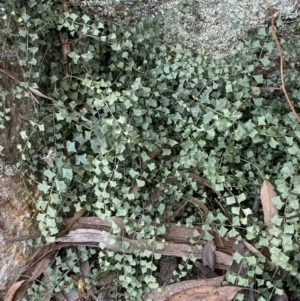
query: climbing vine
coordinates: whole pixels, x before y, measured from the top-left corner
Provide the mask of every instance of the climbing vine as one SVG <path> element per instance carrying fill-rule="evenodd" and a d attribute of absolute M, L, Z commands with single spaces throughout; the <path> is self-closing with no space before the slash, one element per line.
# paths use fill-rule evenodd
<path fill-rule="evenodd" d="M 253 249 L 241 255 L 234 253 L 233 258 L 236 262 L 244 261 L 249 273 L 242 275 L 231 274 L 226 281 L 256 290 L 257 300 L 269 300 L 270 296 L 287 288 L 297 291 L 299 256 L 299 219 L 291 216 L 299 216 L 299 148 L 300 126 L 297 122 L 300 97 L 297 59 L 299 55 L 298 20 L 289 24 L 277 22 L 278 31 L 274 36 L 274 22 L 254 32 L 248 32 L 232 54 L 221 60 L 214 60 L 204 51 L 193 53 L 174 41 L 162 42 L 161 17 L 144 20 L 126 27 L 100 19 L 96 14 L 84 12 L 79 6 L 53 5 L 52 1 L 16 1 L 5 4 L 1 13 L 8 25 L 0 34 L 1 41 L 14 46 L 19 57 L 14 61 L 25 69 L 15 92 L 19 100 L 30 99 L 28 106 L 31 116 L 27 126 L 20 132 L 24 142 L 18 146 L 21 154 L 20 169 L 23 175 L 38 186 L 40 195 L 35 204 L 41 235 L 48 242 L 54 242 L 62 229 L 63 221 L 84 208 L 84 214 L 112 222 L 111 233 L 117 242 L 123 241 L 122 248 L 127 249 L 124 231 L 139 240 L 147 239 L 154 244 L 159 236 L 166 234 L 169 224 L 200 226 L 204 233 L 195 231 L 190 243 L 197 246 L 198 239 L 211 240 L 214 232 L 218 237 L 240 241 L 245 240 L 257 250 L 269 250 L 253 256 Z M 157 267 L 162 256 L 159 252 L 145 250 L 131 254 L 117 250 L 107 250 L 105 245 L 100 245 L 100 250 L 84 247 L 70 248 L 56 256 L 56 265 L 46 269 L 55 292 L 76 286 L 70 274 L 80 274 L 79 261 L 93 261 L 95 268 L 84 286 L 89 289 L 80 295 L 89 297 L 101 279 L 108 275 L 113 275 L 114 287 L 110 294 L 125 300 L 140 300 L 148 290 L 157 288 Z M 254 206 L 265 178 L 273 183 L 278 194 L 272 201 L 279 212 L 273 218 L 272 239 L 264 226 L 262 207 L 255 211 Z M 182 258 L 175 273 L 178 279 L 186 279 L 196 258 L 191 251 L 191 257 Z M 34 282 L 27 291 L 32 300 L 40 300 L 46 289 Z M 1 66 L 2 76 L 8 76 L 9 65 Z M 118 226 L 115 218 L 122 218 L 123 228 Z M 279 40 L 281 49 L 279 65 L 277 51 Z M 276 265 L 266 265 L 266 259 Z"/>

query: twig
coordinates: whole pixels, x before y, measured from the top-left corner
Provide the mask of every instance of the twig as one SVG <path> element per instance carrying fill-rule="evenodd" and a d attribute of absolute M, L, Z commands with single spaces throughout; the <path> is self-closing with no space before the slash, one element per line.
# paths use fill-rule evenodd
<path fill-rule="evenodd" d="M 64 61 L 67 63 L 64 63 L 64 70 L 66 79 L 69 84 L 70 81 L 69 70 L 67 61 L 68 59 L 68 52 L 69 54 L 71 50 L 70 48 L 70 44 L 69 40 L 64 38 L 62 34 L 59 34 L 59 38 L 61 43 L 61 57 L 62 61 Z M 66 0 L 62 0 L 62 5 L 65 12 L 69 12 L 69 8 L 67 3 Z"/>
<path fill-rule="evenodd" d="M 259 256 L 263 256 L 262 253 L 249 243 L 248 242 L 244 240 L 243 242 L 246 248 L 252 253 L 256 256 L 259 257 Z M 277 265 L 273 263 L 273 262 L 268 259 L 266 259 L 266 263 L 271 266 L 275 266 Z"/>
<path fill-rule="evenodd" d="M 275 41 L 280 57 L 280 67 L 281 81 L 282 85 L 281 88 L 285 96 L 287 102 L 294 115 L 295 116 L 298 123 L 300 123 L 300 118 L 295 110 L 295 109 L 290 99 L 285 87 L 284 74 L 283 62 L 284 60 L 283 52 L 279 42 L 278 39 L 275 28 L 274 13 L 273 7 L 269 4 L 268 0 L 264 0 L 264 1 L 268 7 L 269 11 L 269 15 L 271 20 L 272 28 L 272 35 Z"/>

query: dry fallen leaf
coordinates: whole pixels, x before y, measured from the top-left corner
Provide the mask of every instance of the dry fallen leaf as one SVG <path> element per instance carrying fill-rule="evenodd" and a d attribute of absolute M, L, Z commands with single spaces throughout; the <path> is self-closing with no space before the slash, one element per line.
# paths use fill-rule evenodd
<path fill-rule="evenodd" d="M 32 98 L 38 103 L 39 103 L 37 99 L 35 98 L 33 94 L 50 100 L 55 101 L 54 99 L 45 95 L 38 90 L 30 86 L 28 86 L 27 89 Z M 4 73 L 5 74 L 15 80 L 20 83 L 21 81 L 18 77 L 5 68 L 0 68 L 0 72 Z"/>
<path fill-rule="evenodd" d="M 202 256 L 204 257 L 202 259 L 204 267 L 205 266 L 207 266 L 212 270 L 214 270 L 215 263 L 216 259 L 215 256 L 216 246 L 213 240 L 208 242 L 207 242 L 203 248 Z"/>
<path fill-rule="evenodd" d="M 33 271 L 31 276 L 28 280 L 28 282 L 31 281 L 35 280 L 38 277 L 45 271 L 48 266 L 49 262 L 51 261 L 55 254 L 55 244 L 51 243 L 53 244 L 45 245 L 41 248 L 41 250 L 42 258 L 35 263 Z M 42 253 L 42 252 L 44 248 L 44 253 Z M 45 256 L 43 255 L 46 254 Z"/>
<path fill-rule="evenodd" d="M 208 182 L 205 178 L 201 177 L 198 175 L 190 172 L 189 175 L 190 177 L 198 183 L 204 185 L 209 188 L 216 194 L 219 196 L 221 196 L 221 193 L 212 186 L 212 184 Z"/>
<path fill-rule="evenodd" d="M 247 241 L 243 241 L 244 244 L 246 248 L 256 256 L 258 257 L 259 256 L 263 256 L 262 253 L 249 243 Z M 267 264 L 273 266 L 277 266 L 274 263 L 267 259 L 266 262 Z"/>
<path fill-rule="evenodd" d="M 27 283 L 34 280 L 45 271 L 50 260 L 55 255 L 56 249 L 55 243 L 50 243 L 42 246 L 29 258 L 28 263 L 21 271 L 17 277 L 17 279 L 20 279 L 26 277 L 26 283 Z"/>
<path fill-rule="evenodd" d="M 4 297 L 4 301 L 12 301 L 14 296 L 16 292 L 19 288 L 25 281 L 26 280 L 21 280 L 23 281 L 19 281 L 13 284 L 9 289 Z"/>
<path fill-rule="evenodd" d="M 187 197 L 188 202 L 189 202 L 196 206 L 199 210 L 199 214 L 202 216 L 207 216 L 209 212 L 209 210 L 205 204 L 197 198 L 190 196 Z"/>
<path fill-rule="evenodd" d="M 173 273 L 178 267 L 178 258 L 174 257 L 163 256 L 159 261 L 159 271 L 157 280 L 158 284 L 162 286 L 163 285 L 166 283 L 171 283 L 169 282 L 173 279 L 176 279 L 176 275 L 175 278 Z"/>
<path fill-rule="evenodd" d="M 46 99 L 48 99 L 52 101 L 56 101 L 56 100 L 52 98 L 45 95 L 36 89 L 32 87 L 28 86 L 28 87 L 27 89 L 32 93 L 38 96 L 42 97 Z"/>
<path fill-rule="evenodd" d="M 260 196 L 262 204 L 264 217 L 264 223 L 269 231 L 272 226 L 271 220 L 274 215 L 278 213 L 278 209 L 275 206 L 272 201 L 272 197 L 273 198 L 277 196 L 277 194 L 274 187 L 268 180 L 264 180 L 262 187 L 261 186 Z"/>
<path fill-rule="evenodd" d="M 203 264 L 200 260 L 196 260 L 194 263 L 195 269 L 196 267 L 197 278 L 200 279 L 206 279 L 218 277 L 218 275 L 213 269 L 213 271 L 209 268 L 208 267 L 203 265 Z"/>
<path fill-rule="evenodd" d="M 49 243 L 51 244 L 46 244 L 41 247 L 30 257 L 29 262 L 21 272 L 19 276 L 26 275 L 28 276 L 27 282 L 33 281 L 43 273 L 52 259 L 56 251 L 56 247 L 55 243 Z M 76 212 L 73 217 L 69 221 L 69 223 L 66 228 L 62 231 L 58 233 L 58 237 L 64 236 L 77 221 L 84 215 L 86 211 L 86 207 L 82 207 L 80 211 Z"/>

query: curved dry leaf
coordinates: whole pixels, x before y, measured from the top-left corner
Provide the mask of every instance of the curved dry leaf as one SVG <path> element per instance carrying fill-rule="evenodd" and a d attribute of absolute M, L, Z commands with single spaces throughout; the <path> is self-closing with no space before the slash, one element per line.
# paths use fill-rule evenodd
<path fill-rule="evenodd" d="M 218 287 L 218 288 L 211 286 L 207 286 L 203 287 L 197 287 L 185 290 L 172 296 L 165 300 L 168 301 L 197 301 L 201 300 L 210 301 L 229 301 L 233 299 L 238 291 L 244 289 L 244 288 L 234 286 Z"/>
<path fill-rule="evenodd" d="M 247 241 L 243 241 L 244 244 L 246 248 L 256 256 L 258 257 L 259 256 L 263 256 L 262 253 L 249 243 Z M 273 266 L 277 266 L 274 263 L 267 259 L 266 258 L 266 263 L 269 265 Z"/>
<path fill-rule="evenodd" d="M 189 202 L 196 206 L 199 210 L 201 215 L 207 216 L 209 212 L 209 211 L 206 205 L 197 198 L 190 196 L 188 196 L 187 199 Z"/>
<path fill-rule="evenodd" d="M 189 175 L 191 178 L 200 184 L 201 184 L 209 188 L 216 194 L 219 196 L 221 196 L 221 193 L 213 187 L 211 183 L 208 182 L 205 178 L 201 177 L 198 175 L 194 173 L 190 172 Z"/>
<path fill-rule="evenodd" d="M 19 281 L 13 284 L 9 289 L 4 297 L 4 301 L 12 301 L 14 296 L 16 292 L 19 288 L 25 281 L 26 280 L 21 280 L 23 281 Z"/>
<path fill-rule="evenodd" d="M 28 281 L 32 281 L 36 279 L 38 277 L 45 271 L 49 264 L 52 258 L 55 254 L 55 251 L 52 251 L 46 256 L 41 259 L 35 266 L 31 276 Z"/>
<path fill-rule="evenodd" d="M 45 95 L 38 90 L 30 86 L 28 86 L 27 89 L 32 93 L 43 98 L 48 99 L 54 101 L 56 100 L 52 98 Z"/>
<path fill-rule="evenodd" d="M 216 260 L 215 256 L 216 246 L 213 240 L 208 242 L 207 242 L 203 248 L 202 255 L 203 266 L 207 266 L 212 270 L 214 270 L 214 268 Z"/>
<path fill-rule="evenodd" d="M 197 287 L 201 286 L 202 287 L 204 286 L 215 287 L 217 288 L 221 286 L 222 282 L 224 281 L 225 275 L 217 277 L 208 279 L 191 280 L 183 281 L 173 284 L 165 286 L 161 292 L 160 291 L 159 293 L 157 289 L 152 290 L 148 293 L 145 295 L 145 299 L 151 299 L 157 301 L 164 301 L 169 297 L 176 294 L 188 289 Z"/>
<path fill-rule="evenodd" d="M 277 194 L 274 187 L 268 180 L 264 180 L 264 181 L 261 188 L 260 195 L 261 200 L 263 209 L 264 219 L 264 223 L 268 230 L 270 229 L 272 225 L 271 220 L 274 215 L 278 213 L 278 209 L 275 206 L 272 201 L 272 197 L 273 198 L 277 196 Z"/>

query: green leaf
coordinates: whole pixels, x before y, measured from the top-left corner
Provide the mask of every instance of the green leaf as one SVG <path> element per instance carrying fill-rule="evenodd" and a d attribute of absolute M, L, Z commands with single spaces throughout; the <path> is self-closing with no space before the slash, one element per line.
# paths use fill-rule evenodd
<path fill-rule="evenodd" d="M 21 131 L 20 134 L 23 140 L 27 139 L 28 137 L 26 131 Z"/>
<path fill-rule="evenodd" d="M 85 154 L 81 154 L 83 155 L 77 155 L 75 156 L 76 160 L 76 165 L 81 165 L 79 164 L 86 165 L 88 163 L 87 159 L 87 155 Z"/>
<path fill-rule="evenodd" d="M 82 18 L 84 22 L 85 23 L 89 22 L 91 20 L 89 16 L 85 15 L 83 15 Z"/>
<path fill-rule="evenodd" d="M 244 202 L 242 201 L 246 200 L 246 196 L 245 193 L 243 193 L 241 194 L 236 196 L 236 198 L 238 202 L 239 203 Z"/>
<path fill-rule="evenodd" d="M 47 215 L 53 218 L 54 217 L 55 217 L 57 213 L 57 209 L 56 211 L 52 206 L 48 206 L 47 209 Z"/>
<path fill-rule="evenodd" d="M 72 51 L 68 53 L 68 55 L 72 60 L 74 64 L 77 64 L 79 59 L 80 59 L 80 55 L 79 55 L 75 52 L 73 51 L 72 53 Z"/>
<path fill-rule="evenodd" d="M 266 30 L 264 27 L 260 27 L 262 28 L 259 28 L 258 33 L 258 35 L 265 36 L 267 35 Z"/>
<path fill-rule="evenodd" d="M 150 160 L 150 158 L 146 152 L 142 152 L 141 155 L 142 161 L 145 162 L 149 160 Z"/>
<path fill-rule="evenodd" d="M 67 151 L 70 153 L 75 153 L 76 151 L 75 142 L 67 141 L 66 143 Z"/>
<path fill-rule="evenodd" d="M 63 178 L 70 180 L 72 180 L 73 176 L 73 170 L 71 169 L 63 168 L 62 170 Z"/>
<path fill-rule="evenodd" d="M 137 179 L 136 182 L 137 180 L 137 185 L 138 187 L 142 187 L 145 186 L 145 181 Z"/>
<path fill-rule="evenodd" d="M 234 196 L 230 196 L 232 197 L 227 197 L 226 199 L 226 203 L 229 205 L 236 204 L 236 200 Z"/>
<path fill-rule="evenodd" d="M 233 92 L 232 84 L 230 83 L 229 82 L 226 86 L 226 91 L 227 93 L 232 92 Z"/>
<path fill-rule="evenodd" d="M 261 58 L 260 60 L 264 66 L 265 67 L 269 66 L 270 64 L 270 59 L 269 61 L 268 57 L 263 57 L 265 58 Z"/>
<path fill-rule="evenodd" d="M 272 136 L 269 143 L 269 144 L 272 148 L 276 148 L 279 144 Z"/>
<path fill-rule="evenodd" d="M 274 197 L 272 198 L 272 202 L 276 207 L 276 208 L 280 210 L 285 204 L 286 203 L 282 202 L 280 196 L 276 196 L 278 197 Z"/>
<path fill-rule="evenodd" d="M 261 75 L 253 75 L 254 78 L 257 83 L 260 84 L 263 82 L 263 76 Z"/>
<path fill-rule="evenodd" d="M 39 183 L 38 185 L 38 189 L 43 192 L 45 193 L 49 192 L 47 191 L 52 187 L 48 185 L 47 184 L 44 180 L 43 183 Z"/>
<path fill-rule="evenodd" d="M 60 181 L 56 180 L 55 182 L 57 190 L 61 193 L 62 193 L 67 191 L 67 186 L 64 181 Z"/>
<path fill-rule="evenodd" d="M 240 141 L 241 139 L 245 137 L 246 133 L 246 132 L 243 127 L 239 124 L 237 128 L 234 133 L 234 136 L 236 141 Z"/>
<path fill-rule="evenodd" d="M 240 207 L 231 207 L 231 212 L 236 215 L 240 216 Z"/>
<path fill-rule="evenodd" d="M 157 206 L 157 211 L 158 211 L 160 215 L 164 215 L 163 214 L 165 210 L 165 205 L 161 203 L 160 203 L 158 207 Z"/>
<path fill-rule="evenodd" d="M 44 171 L 44 174 L 50 181 L 57 175 L 51 171 L 52 170 L 47 169 Z"/>
<path fill-rule="evenodd" d="M 50 195 L 51 203 L 52 204 L 60 204 L 62 202 L 60 198 L 59 194 L 53 193 Z"/>
<path fill-rule="evenodd" d="M 261 45 L 259 40 L 255 40 L 252 44 L 252 47 L 255 48 L 261 48 Z"/>

